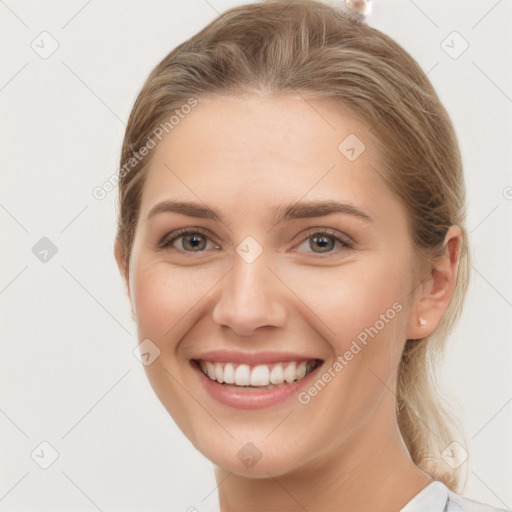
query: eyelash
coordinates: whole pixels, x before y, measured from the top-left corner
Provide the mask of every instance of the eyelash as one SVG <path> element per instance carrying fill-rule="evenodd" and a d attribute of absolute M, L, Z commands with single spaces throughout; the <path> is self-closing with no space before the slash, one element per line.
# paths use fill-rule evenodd
<path fill-rule="evenodd" d="M 165 237 L 158 247 L 161 249 L 171 249 L 179 252 L 191 254 L 205 252 L 204 250 L 200 251 L 184 251 L 172 247 L 175 241 L 187 235 L 200 234 L 209 239 L 208 233 L 204 230 L 200 228 L 181 228 L 167 235 L 172 235 L 172 238 L 166 240 Z M 327 235 L 327 237 L 332 239 L 340 244 L 342 249 L 352 249 L 354 246 L 353 242 L 348 238 L 336 236 L 336 231 L 325 228 L 315 228 L 315 230 L 310 232 L 302 241 L 299 245 L 309 239 L 312 239 L 314 235 Z M 324 253 L 311 251 L 311 254 L 315 254 L 320 255 L 324 254 L 328 255 L 337 253 L 336 249 Z"/>

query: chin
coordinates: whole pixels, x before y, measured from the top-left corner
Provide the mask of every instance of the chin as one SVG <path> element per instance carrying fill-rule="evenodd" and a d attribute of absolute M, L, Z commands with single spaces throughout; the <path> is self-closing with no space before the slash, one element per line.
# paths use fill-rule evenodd
<path fill-rule="evenodd" d="M 232 440 L 226 444 L 222 443 L 222 449 L 219 450 L 219 446 L 204 446 L 204 443 L 195 447 L 218 468 L 244 477 L 260 479 L 285 475 L 299 468 L 303 462 L 302 456 L 292 447 L 287 448 L 293 453 L 288 453 L 283 450 L 281 440 L 276 439 L 275 444 L 267 440 L 266 445 L 250 442 L 242 443 L 236 440 Z"/>

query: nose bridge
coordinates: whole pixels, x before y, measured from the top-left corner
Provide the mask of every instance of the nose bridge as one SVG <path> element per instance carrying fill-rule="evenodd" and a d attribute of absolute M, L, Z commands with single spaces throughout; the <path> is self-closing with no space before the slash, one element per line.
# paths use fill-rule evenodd
<path fill-rule="evenodd" d="M 256 260 L 250 263 L 241 258 L 236 256 L 230 281 L 232 297 L 241 306 L 249 305 L 253 302 L 263 299 L 268 292 L 270 287 L 269 278 L 270 273 L 266 265 L 266 260 L 262 255 Z"/>
<path fill-rule="evenodd" d="M 249 335 L 260 326 L 279 326 L 284 324 L 285 312 L 283 304 L 279 302 L 279 291 L 276 287 L 276 278 L 267 267 L 268 259 L 262 250 L 256 257 L 250 241 L 247 246 L 242 243 L 237 247 L 237 252 L 233 257 L 233 267 L 223 282 L 220 295 L 213 311 L 213 318 L 218 324 L 228 326 L 241 335 Z M 252 257 L 247 257 L 248 253 Z"/>

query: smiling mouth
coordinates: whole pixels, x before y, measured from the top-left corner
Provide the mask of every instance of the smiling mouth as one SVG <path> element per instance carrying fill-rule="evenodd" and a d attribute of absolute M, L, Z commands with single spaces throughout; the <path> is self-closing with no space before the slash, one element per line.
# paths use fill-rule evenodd
<path fill-rule="evenodd" d="M 214 362 L 202 360 L 193 360 L 194 364 L 209 378 L 214 381 L 227 387 L 251 389 L 273 389 L 279 386 L 285 386 L 299 381 L 314 370 L 324 362 L 319 359 L 313 359 L 309 360 L 280 362 L 275 363 L 252 365 L 227 362 Z"/>

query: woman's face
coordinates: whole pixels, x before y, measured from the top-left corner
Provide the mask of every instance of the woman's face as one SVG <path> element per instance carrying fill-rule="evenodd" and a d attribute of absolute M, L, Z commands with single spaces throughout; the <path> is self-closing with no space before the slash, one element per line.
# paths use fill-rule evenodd
<path fill-rule="evenodd" d="M 412 250 L 403 207 L 380 180 L 378 155 L 365 126 L 327 100 L 306 100 L 296 95 L 278 98 L 221 98 L 201 101 L 155 148 L 143 193 L 129 269 L 129 291 L 138 327 L 139 341 L 146 340 L 146 374 L 160 401 L 195 447 L 217 465 L 237 473 L 258 476 L 277 475 L 336 459 L 355 440 L 396 429 L 393 392 L 396 372 L 411 316 L 409 295 L 414 286 L 411 272 Z M 197 361 L 209 361 L 205 371 L 241 386 L 213 381 L 198 368 Z M 303 361 L 322 361 L 305 377 Z M 271 377 L 275 383 L 285 378 L 295 382 L 265 387 Z M 368 450 L 376 449 L 367 437 Z M 179 237 L 180 228 L 191 232 Z M 292 360 L 300 370 L 294 373 Z"/>

